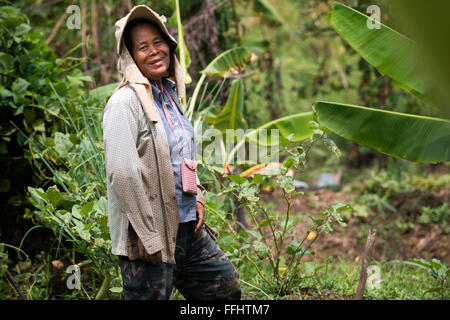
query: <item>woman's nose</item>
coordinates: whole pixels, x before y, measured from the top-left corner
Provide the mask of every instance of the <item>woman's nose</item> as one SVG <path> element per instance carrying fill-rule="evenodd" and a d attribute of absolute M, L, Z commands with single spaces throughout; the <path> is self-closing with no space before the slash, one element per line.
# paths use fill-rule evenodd
<path fill-rule="evenodd" d="M 157 47 L 155 46 L 150 46 L 149 49 L 149 55 L 153 56 L 154 55 L 158 53 Z"/>

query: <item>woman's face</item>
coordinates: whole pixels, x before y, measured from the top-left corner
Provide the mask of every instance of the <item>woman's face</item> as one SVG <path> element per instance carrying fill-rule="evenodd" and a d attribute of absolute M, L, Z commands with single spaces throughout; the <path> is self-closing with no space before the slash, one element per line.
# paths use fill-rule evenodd
<path fill-rule="evenodd" d="M 138 67 L 144 76 L 151 80 L 158 80 L 168 75 L 168 73 L 170 62 L 170 52 L 168 44 L 164 40 L 161 35 L 159 29 L 152 25 L 148 24 L 141 24 L 136 26 L 131 30 L 132 50 L 132 55 Z"/>

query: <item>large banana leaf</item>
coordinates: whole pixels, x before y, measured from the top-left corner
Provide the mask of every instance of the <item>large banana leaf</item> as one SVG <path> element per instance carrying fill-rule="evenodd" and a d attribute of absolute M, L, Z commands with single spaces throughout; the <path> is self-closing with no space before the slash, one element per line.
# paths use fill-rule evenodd
<path fill-rule="evenodd" d="M 90 95 L 96 97 L 101 101 L 110 97 L 113 92 L 117 87 L 119 84 L 119 82 L 114 82 L 91 90 L 89 91 Z"/>
<path fill-rule="evenodd" d="M 227 163 L 231 163 L 235 153 L 244 145 L 246 141 L 257 144 L 261 146 L 267 146 L 278 145 L 281 140 L 289 138 L 291 142 L 297 142 L 305 139 L 313 135 L 313 131 L 310 127 L 310 121 L 314 120 L 313 112 L 304 112 L 280 118 L 265 124 L 247 133 L 242 140 L 237 143 L 235 147 L 230 153 L 227 158 L 228 158 Z M 279 140 L 271 140 L 271 130 L 278 130 L 279 134 Z M 261 140 L 261 131 L 266 130 L 268 136 L 263 136 Z"/>
<path fill-rule="evenodd" d="M 265 9 L 270 15 L 271 18 L 279 24 L 283 26 L 288 32 L 289 30 L 286 26 L 284 20 L 269 0 L 256 0 L 254 4 L 257 8 L 258 5 Z"/>
<path fill-rule="evenodd" d="M 393 13 L 401 19 L 396 19 L 396 23 L 401 22 L 402 29 L 416 41 L 418 46 L 422 51 L 422 55 L 424 58 L 419 61 L 423 66 L 424 72 L 430 80 L 430 92 L 429 96 L 434 104 L 439 107 L 446 119 L 450 119 L 450 107 L 448 102 L 450 97 L 450 42 L 443 39 L 448 39 L 450 27 L 450 19 L 447 18 L 450 11 L 450 1 L 440 1 L 438 5 L 433 1 L 413 0 L 397 0 L 392 2 Z"/>
<path fill-rule="evenodd" d="M 392 78 L 397 85 L 421 97 L 427 93 L 428 89 L 428 83 L 424 77 L 424 73 L 419 70 L 418 57 L 415 55 L 418 51 L 415 43 L 411 40 L 400 33 L 380 23 L 380 29 L 371 29 L 366 25 L 369 17 L 355 10 L 335 1 L 332 6 L 328 19 L 333 28 L 337 31 L 339 35 L 351 45 L 365 60 L 376 68 L 379 72 Z"/>
<path fill-rule="evenodd" d="M 315 109 L 318 121 L 323 125 L 340 136 L 389 155 L 417 162 L 428 163 L 433 163 L 450 160 L 450 121 L 443 119 L 420 116 L 351 105 L 320 101 L 315 103 Z"/>
<path fill-rule="evenodd" d="M 226 51 L 221 54 L 214 59 L 204 70 L 200 71 L 203 75 L 214 77 L 224 77 L 233 69 L 244 66 L 250 62 L 252 52 L 248 48 L 242 47 L 238 47 Z"/>
<path fill-rule="evenodd" d="M 242 79 L 237 79 L 233 81 L 232 87 L 225 106 L 221 112 L 217 115 L 214 121 L 214 127 L 222 131 L 223 132 L 227 129 L 231 129 L 244 128 L 247 126 L 246 122 L 243 118 L 242 112 L 243 112 L 244 97 Z"/>
<path fill-rule="evenodd" d="M 187 108 L 186 114 L 190 120 L 192 120 L 195 104 L 202 85 L 207 76 L 214 77 L 226 77 L 231 71 L 236 69 L 240 67 L 243 67 L 249 63 L 253 52 L 249 49 L 244 47 L 238 47 L 226 51 L 219 55 L 214 60 L 210 62 L 206 68 L 199 72 L 202 74 L 196 86 L 188 107 Z"/>

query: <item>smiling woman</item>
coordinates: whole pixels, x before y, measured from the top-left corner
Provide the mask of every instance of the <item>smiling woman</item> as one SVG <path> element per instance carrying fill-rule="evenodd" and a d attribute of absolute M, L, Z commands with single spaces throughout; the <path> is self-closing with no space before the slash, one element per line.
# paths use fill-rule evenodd
<path fill-rule="evenodd" d="M 146 6 L 140 5 L 132 9 L 128 15 L 116 22 L 117 52 L 119 56 L 118 70 L 124 76 L 120 84 L 108 101 L 103 114 L 103 135 L 107 176 L 109 224 L 112 244 L 112 254 L 119 256 L 125 299 L 169 299 L 175 286 L 186 299 L 240 299 L 241 291 L 237 271 L 223 252 L 218 247 L 204 224 L 205 211 L 203 190 L 196 175 L 196 161 L 194 131 L 192 125 L 184 114 L 180 101 L 185 95 L 184 75 L 175 55 L 176 42 L 164 25 L 165 19 Z"/>

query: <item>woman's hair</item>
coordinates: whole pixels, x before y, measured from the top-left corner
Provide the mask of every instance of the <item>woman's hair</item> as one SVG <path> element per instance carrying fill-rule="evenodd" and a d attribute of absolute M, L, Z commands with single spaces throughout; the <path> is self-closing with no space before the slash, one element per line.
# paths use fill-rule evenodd
<path fill-rule="evenodd" d="M 132 30 L 137 26 L 144 24 L 149 24 L 155 27 L 159 30 L 161 36 L 166 43 L 169 47 L 171 59 L 170 63 L 169 72 L 173 75 L 173 65 L 172 61 L 175 53 L 174 52 L 175 48 L 172 42 L 166 34 L 161 30 L 157 24 L 150 20 L 143 18 L 134 20 L 127 24 L 124 31 L 124 41 L 125 45 L 134 60 L 133 53 L 133 49 L 132 51 L 133 46 L 131 34 Z"/>

